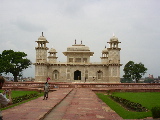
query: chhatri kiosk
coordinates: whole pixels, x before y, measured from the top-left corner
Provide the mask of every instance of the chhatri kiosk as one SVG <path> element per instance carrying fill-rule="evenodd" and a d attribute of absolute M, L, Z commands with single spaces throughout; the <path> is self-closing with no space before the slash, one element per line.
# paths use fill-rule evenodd
<path fill-rule="evenodd" d="M 47 47 L 47 43 L 49 43 L 45 37 L 44 38 L 43 33 L 42 31 L 42 36 L 40 36 L 36 42 L 37 42 L 38 46 L 36 48 L 35 46 L 36 54 L 36 62 L 34 63 L 35 67 L 35 81 L 38 82 L 45 82 L 48 77 L 50 78 L 50 82 L 95 82 L 100 83 L 98 82 L 113 83 L 120 83 L 120 65 L 121 67 L 120 60 L 120 52 L 121 48 L 119 48 L 118 44 L 122 42 L 119 42 L 117 37 L 113 36 L 108 43 L 110 44 L 109 48 L 105 47 L 102 51 L 101 62 L 98 63 L 94 62 L 95 63 L 90 62 L 90 56 L 93 56 L 94 52 L 91 52 L 88 46 L 85 46 L 82 42 L 82 40 L 80 44 L 77 44 L 75 39 L 75 43 L 72 46 L 67 48 L 67 51 L 63 52 L 63 53 L 67 58 L 66 62 L 58 62 L 57 59 L 58 58 L 56 55 L 57 51 L 53 48 L 48 49 L 50 48 Z"/>

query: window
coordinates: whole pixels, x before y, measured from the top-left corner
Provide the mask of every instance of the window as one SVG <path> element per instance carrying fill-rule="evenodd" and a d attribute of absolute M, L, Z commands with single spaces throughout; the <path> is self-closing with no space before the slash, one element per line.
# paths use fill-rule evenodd
<path fill-rule="evenodd" d="M 73 58 L 69 58 L 69 62 L 73 62 Z"/>
<path fill-rule="evenodd" d="M 98 79 L 101 79 L 101 73 L 98 73 Z"/>
<path fill-rule="evenodd" d="M 100 79 L 98 80 L 102 79 L 102 71 L 98 70 L 100 71 L 97 71 L 97 79 Z"/>
<path fill-rule="evenodd" d="M 56 70 L 54 70 L 53 73 L 53 79 L 56 80 L 57 80 L 59 76 L 59 72 Z"/>
<path fill-rule="evenodd" d="M 77 58 L 76 57 L 75 62 L 81 62 L 81 58 Z"/>
<path fill-rule="evenodd" d="M 83 62 L 86 63 L 87 63 L 87 58 L 83 58 Z"/>
<path fill-rule="evenodd" d="M 58 77 L 56 73 L 55 75 L 55 79 L 59 78 Z"/>

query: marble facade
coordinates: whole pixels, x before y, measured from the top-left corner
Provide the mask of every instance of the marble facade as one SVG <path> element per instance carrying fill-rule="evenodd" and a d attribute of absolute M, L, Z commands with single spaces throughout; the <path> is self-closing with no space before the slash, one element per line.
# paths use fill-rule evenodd
<path fill-rule="evenodd" d="M 48 77 L 50 78 L 50 82 L 96 82 L 115 83 L 119 83 L 120 81 L 120 65 L 121 67 L 120 60 L 120 53 L 121 47 L 120 49 L 118 45 L 122 42 L 119 42 L 118 38 L 114 36 L 110 38 L 110 41 L 108 42 L 110 46 L 107 48 L 105 47 L 102 51 L 100 59 L 101 59 L 101 62 L 93 62 L 95 63 L 90 62 L 90 57 L 94 55 L 94 52 L 91 52 L 88 46 L 83 45 L 81 40 L 81 44 L 77 44 L 75 39 L 75 43 L 72 46 L 67 48 L 67 51 L 63 52 L 63 53 L 67 58 L 66 62 L 58 62 L 57 59 L 58 58 L 56 55 L 57 51 L 53 48 L 49 49 L 46 44 L 49 43 L 42 33 L 42 37 L 41 35 L 36 42 L 37 42 L 37 47 L 35 47 L 36 53 L 36 62 L 34 63 L 35 67 L 35 81 L 40 82 L 45 82 Z"/>

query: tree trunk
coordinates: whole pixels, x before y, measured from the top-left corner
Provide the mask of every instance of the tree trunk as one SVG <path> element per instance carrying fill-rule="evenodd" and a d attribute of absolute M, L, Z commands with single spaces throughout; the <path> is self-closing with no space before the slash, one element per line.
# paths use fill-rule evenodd
<path fill-rule="evenodd" d="M 17 77 L 17 75 L 13 75 L 14 77 L 14 82 L 18 82 Z"/>
<path fill-rule="evenodd" d="M 139 79 L 136 79 L 136 83 L 138 83 Z"/>

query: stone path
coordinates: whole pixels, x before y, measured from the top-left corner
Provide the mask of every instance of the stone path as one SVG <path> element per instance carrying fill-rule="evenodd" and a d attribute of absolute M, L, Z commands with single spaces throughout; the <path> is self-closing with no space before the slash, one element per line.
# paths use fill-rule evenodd
<path fill-rule="evenodd" d="M 104 105 L 100 99 L 99 100 L 95 93 L 90 90 L 92 89 L 86 89 L 80 88 L 82 89 L 75 89 L 76 92 L 73 98 L 69 107 L 68 107 L 66 112 L 62 120 L 121 120 L 122 118 L 108 107 L 105 103 Z"/>
<path fill-rule="evenodd" d="M 45 115 L 43 120 L 53 120 L 54 117 L 54 120 L 62 120 L 62 119 L 65 114 L 67 110 L 68 106 L 70 106 L 70 104 L 75 94 L 76 90 L 74 90 L 69 93 L 71 94 L 67 94 L 69 95 L 59 104 L 48 114 L 46 116 Z"/>
<path fill-rule="evenodd" d="M 66 88 L 62 89 L 58 89 L 58 90 L 54 92 L 50 92 L 48 100 L 43 100 L 43 96 L 31 101 L 12 108 L 5 110 L 2 111 L 3 119 L 6 120 L 122 120 L 122 118 L 112 110 L 104 103 L 100 100 L 92 90 L 87 88 L 79 88 L 75 89 Z"/>

